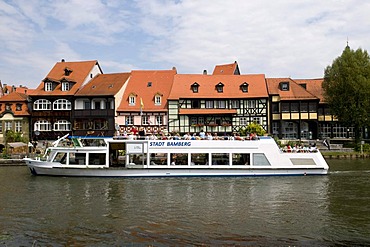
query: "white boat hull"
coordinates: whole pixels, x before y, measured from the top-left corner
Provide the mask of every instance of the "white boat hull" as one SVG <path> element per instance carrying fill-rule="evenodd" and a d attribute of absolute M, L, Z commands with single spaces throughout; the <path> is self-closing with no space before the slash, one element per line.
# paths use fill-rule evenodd
<path fill-rule="evenodd" d="M 28 165 L 31 172 L 35 175 L 64 176 L 89 177 L 174 177 L 211 176 L 287 176 L 310 175 L 323 175 L 327 174 L 328 170 L 321 168 L 291 168 L 287 169 L 282 168 L 278 169 L 264 168 L 247 168 L 243 169 L 233 168 L 228 169 L 218 168 L 209 169 L 205 168 L 201 168 L 197 169 L 193 168 L 177 168 L 173 169 L 157 168 L 150 168 L 144 169 L 140 168 L 87 168 L 83 169 L 77 168 L 69 168 L 49 167 L 34 165 Z"/>

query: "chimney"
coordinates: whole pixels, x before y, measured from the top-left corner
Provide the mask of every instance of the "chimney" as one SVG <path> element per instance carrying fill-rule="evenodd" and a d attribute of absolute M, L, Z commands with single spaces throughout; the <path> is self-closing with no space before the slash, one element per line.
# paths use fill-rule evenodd
<path fill-rule="evenodd" d="M 175 66 L 171 68 L 173 69 L 171 70 L 177 70 Z"/>
<path fill-rule="evenodd" d="M 65 62 L 65 59 L 61 59 L 61 62 Z"/>
<path fill-rule="evenodd" d="M 207 75 L 207 70 L 203 70 L 203 75 Z"/>

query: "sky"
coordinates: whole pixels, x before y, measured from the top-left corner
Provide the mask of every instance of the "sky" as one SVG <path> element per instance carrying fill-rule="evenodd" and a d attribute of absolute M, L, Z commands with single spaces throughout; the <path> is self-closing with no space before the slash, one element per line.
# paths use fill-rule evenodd
<path fill-rule="evenodd" d="M 0 0 L 0 79 L 3 84 L 36 88 L 56 63 L 62 60 L 71 61 L 97 60 L 104 73 L 127 72 L 140 69 L 151 70 L 171 69 L 176 66 L 178 74 L 199 74 L 206 70 L 211 74 L 215 65 L 238 62 L 241 74 L 263 74 L 267 77 L 289 77 L 297 79 L 322 78 L 326 67 L 341 54 L 347 44 L 353 49 L 370 50 L 370 1 L 358 0 L 257 0 L 65 0 Z"/>

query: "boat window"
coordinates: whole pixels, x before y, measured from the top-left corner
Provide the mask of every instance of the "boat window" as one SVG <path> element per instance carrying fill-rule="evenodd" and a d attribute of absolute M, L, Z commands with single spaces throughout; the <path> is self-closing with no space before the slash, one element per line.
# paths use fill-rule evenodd
<path fill-rule="evenodd" d="M 238 152 L 238 154 L 234 153 L 233 155 L 232 153 L 232 165 L 250 165 L 250 154 L 248 153 L 249 154 L 243 153 L 239 154 Z"/>
<path fill-rule="evenodd" d="M 128 154 L 129 158 L 129 161 L 130 165 L 141 165 L 146 164 L 146 155 L 144 154 L 139 153 L 137 154 Z"/>
<path fill-rule="evenodd" d="M 266 154 L 260 153 L 254 153 L 253 156 L 253 165 L 256 166 L 269 166 L 271 165 L 265 155 Z"/>
<path fill-rule="evenodd" d="M 212 156 L 212 165 L 229 165 L 229 153 L 213 153 Z"/>
<path fill-rule="evenodd" d="M 150 165 L 167 165 L 167 154 L 165 153 L 152 153 L 150 156 Z"/>
<path fill-rule="evenodd" d="M 192 153 L 191 156 L 191 165 L 206 165 L 210 164 L 208 162 L 208 153 Z"/>
<path fill-rule="evenodd" d="M 106 154 L 104 153 L 90 153 L 89 156 L 89 165 L 105 165 L 106 161 Z"/>
<path fill-rule="evenodd" d="M 188 165 L 188 154 L 186 153 L 173 153 L 169 156 L 171 157 L 170 162 L 171 165 Z"/>
<path fill-rule="evenodd" d="M 66 164 L 67 153 L 65 152 L 58 152 L 53 161 L 54 162 L 60 162 L 62 164 Z"/>
<path fill-rule="evenodd" d="M 86 155 L 87 154 L 81 153 L 70 153 L 69 156 L 69 164 L 72 165 L 85 165 Z"/>

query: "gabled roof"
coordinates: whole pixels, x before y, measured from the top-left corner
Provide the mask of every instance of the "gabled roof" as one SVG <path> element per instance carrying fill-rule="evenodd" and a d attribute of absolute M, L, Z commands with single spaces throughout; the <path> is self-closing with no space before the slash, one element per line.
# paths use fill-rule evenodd
<path fill-rule="evenodd" d="M 216 65 L 212 74 L 215 75 L 240 75 L 239 67 L 237 61 L 234 61 L 236 62 L 230 64 Z"/>
<path fill-rule="evenodd" d="M 13 91 L 7 95 L 4 95 L 4 96 L 0 98 L 0 103 L 12 103 L 11 110 L 14 116 L 29 116 L 30 114 L 28 111 L 27 100 L 28 102 L 28 96 L 25 94 Z M 18 103 L 22 104 L 21 110 L 19 111 L 16 110 L 16 106 Z M 3 114 L 7 111 L 4 111 L 5 108 L 2 107 L 3 111 L 0 113 Z"/>
<path fill-rule="evenodd" d="M 270 95 L 279 95 L 281 100 L 312 100 L 317 99 L 319 98 L 315 96 L 309 92 L 296 82 L 290 78 L 266 78 L 268 89 Z M 281 90 L 280 87 L 280 83 L 284 83 L 285 82 L 289 83 L 289 90 Z"/>
<path fill-rule="evenodd" d="M 9 94 L 5 95 L 4 96 L 0 98 L 0 102 L 18 102 L 23 101 L 21 102 L 27 101 L 28 97 L 26 94 L 14 91 Z"/>
<path fill-rule="evenodd" d="M 264 98 L 268 97 L 267 87 L 264 74 L 238 75 L 205 75 L 183 74 L 179 74 L 175 76 L 173 87 L 168 99 L 193 98 L 208 98 L 212 99 L 217 98 L 222 98 L 226 99 L 233 98 Z M 222 93 L 217 93 L 216 87 L 220 82 L 224 84 Z M 240 87 L 245 81 L 248 85 L 248 92 L 242 92 Z M 194 93 L 190 87 L 195 83 L 199 84 L 199 89 L 197 93 Z"/>
<path fill-rule="evenodd" d="M 320 99 L 320 103 L 325 103 L 325 101 L 323 93 L 322 84 L 324 80 L 323 78 L 319 78 L 317 79 L 293 79 L 299 84 L 306 84 L 306 90 L 308 91 L 315 96 Z"/>
<path fill-rule="evenodd" d="M 79 88 L 80 88 L 82 84 L 92 71 L 95 65 L 97 65 L 101 73 L 101 69 L 96 59 L 91 61 L 87 61 L 67 62 L 61 61 L 63 62 L 57 62 L 45 78 L 39 85 L 32 93 L 32 95 L 74 95 Z M 52 81 L 58 84 L 56 88 L 52 91 L 45 91 L 44 86 L 45 81 Z M 61 91 L 61 81 L 65 80 L 69 81 L 74 82 L 69 91 Z M 71 72 L 67 75 L 65 71 L 66 67 Z"/>
<path fill-rule="evenodd" d="M 80 89 L 75 95 L 76 96 L 113 96 L 118 93 L 118 92 L 130 76 L 130 73 L 112 73 L 110 74 L 100 74 L 95 77 Z"/>
<path fill-rule="evenodd" d="M 126 112 L 136 112 L 140 111 L 142 101 L 143 105 L 142 110 L 146 112 L 151 111 L 167 111 L 167 99 L 171 89 L 173 82 L 174 77 L 177 72 L 174 68 L 173 70 L 135 70 L 131 72 L 131 77 L 130 77 L 119 107 L 118 107 L 117 111 Z M 154 96 L 159 94 L 163 95 L 161 105 L 155 105 Z M 130 95 L 136 95 L 136 102 L 135 106 L 130 106 L 128 101 Z"/>

